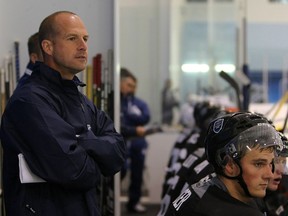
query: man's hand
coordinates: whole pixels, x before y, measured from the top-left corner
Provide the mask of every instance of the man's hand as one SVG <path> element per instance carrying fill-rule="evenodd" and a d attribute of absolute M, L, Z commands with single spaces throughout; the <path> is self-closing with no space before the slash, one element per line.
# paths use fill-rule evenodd
<path fill-rule="evenodd" d="M 136 128 L 136 132 L 137 136 L 145 136 L 146 132 L 146 128 L 142 126 L 137 126 Z"/>

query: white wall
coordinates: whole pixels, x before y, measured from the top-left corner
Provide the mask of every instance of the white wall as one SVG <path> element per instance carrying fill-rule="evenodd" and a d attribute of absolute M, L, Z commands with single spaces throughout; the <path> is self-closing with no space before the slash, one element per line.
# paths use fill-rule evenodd
<path fill-rule="evenodd" d="M 288 21 L 288 14 L 287 12 L 288 8 L 288 4 L 270 2 L 267 0 L 245 0 L 247 5 L 247 17 L 250 23 L 251 22 L 272 23 L 287 23 Z"/>
<path fill-rule="evenodd" d="M 121 66 L 126 67 L 134 73 L 138 79 L 138 86 L 137 95 L 148 103 L 151 111 L 152 117 L 152 122 L 160 122 L 161 90 L 165 79 L 169 73 L 169 9 L 169 0 L 147 0 L 143 1 L 127 0 L 120 0 L 120 62 Z"/>
<path fill-rule="evenodd" d="M 77 13 L 83 20 L 88 30 L 90 36 L 88 44 L 89 52 L 89 65 L 92 61 L 92 57 L 97 53 L 102 53 L 106 55 L 108 49 L 113 49 L 113 0 L 84 0 L 80 1 L 72 0 L 67 1 L 51 0 L 47 1 L 31 0 L 0 0 L 0 26 L 1 30 L 0 39 L 0 67 L 2 67 L 4 58 L 8 53 L 13 51 L 13 41 L 20 41 L 20 70 L 22 74 L 28 61 L 27 40 L 30 35 L 37 32 L 41 21 L 48 15 L 59 10 L 68 10 Z"/>
<path fill-rule="evenodd" d="M 183 83 L 180 83 L 180 78 L 181 73 L 179 64 L 180 60 L 179 41 L 182 27 L 181 20 L 184 19 L 194 18 L 207 20 L 207 5 L 198 3 L 188 3 L 184 0 L 147 0 L 143 1 L 127 0 L 119 0 L 120 12 L 120 59 L 121 65 L 129 68 L 138 77 L 138 96 L 147 101 L 151 109 L 152 115 L 152 121 L 160 121 L 161 112 L 160 109 L 161 99 L 160 95 L 164 80 L 170 75 L 173 80 L 174 88 L 182 88 Z M 216 8 L 221 9 L 219 14 L 215 8 L 214 19 L 235 19 L 235 25 L 238 23 L 237 19 L 243 12 L 247 17 L 248 22 L 253 23 L 265 23 L 276 24 L 288 22 L 287 4 L 283 4 L 271 3 L 266 0 L 235 0 L 235 10 L 231 10 L 230 4 L 226 3 L 213 4 Z M 170 15 L 173 14 L 173 18 L 177 17 L 177 12 L 180 17 L 179 20 L 172 20 Z M 240 66 L 243 60 L 241 53 L 240 60 Z M 238 47 L 243 48 L 240 44 Z M 262 67 L 262 63 L 259 67 Z"/>
<path fill-rule="evenodd" d="M 168 76 L 170 72 L 177 72 L 179 58 L 177 50 L 178 47 L 175 41 L 179 40 L 178 30 L 181 29 L 180 20 L 170 20 L 172 12 L 177 18 L 177 12 L 182 11 L 178 7 L 182 7 L 186 0 L 120 0 L 120 53 L 121 65 L 130 68 L 139 79 L 138 95 L 149 103 L 152 113 L 156 120 L 161 118 L 159 109 L 160 103 L 159 91 L 162 87 L 163 80 Z M 159 134 L 148 137 L 149 145 L 146 162 L 149 175 L 148 185 L 149 191 L 149 201 L 153 203 L 160 203 L 160 193 L 162 188 L 164 168 L 168 161 L 169 152 L 174 142 L 173 134 Z M 279 4 L 269 4 L 267 0 L 234 0 L 240 3 L 236 9 L 240 10 L 247 2 L 248 7 L 247 14 L 247 18 L 249 22 L 278 23 L 288 23 L 287 5 Z M 220 14 L 215 14 L 220 19 L 224 20 L 223 14 L 233 17 L 233 11 L 229 7 L 227 12 Z M 251 105 L 251 110 L 256 111 L 262 111 L 261 106 Z M 187 20 L 191 16 L 196 15 L 186 10 Z M 203 11 L 199 10 L 197 14 L 204 15 Z M 159 152 L 163 153 L 159 158 Z M 173 38 L 170 33 L 174 33 Z M 177 74 L 173 74 L 173 79 Z M 160 75 L 154 74 L 159 72 Z M 169 26 L 172 22 L 173 26 Z M 176 76 L 175 80 L 178 81 Z"/>

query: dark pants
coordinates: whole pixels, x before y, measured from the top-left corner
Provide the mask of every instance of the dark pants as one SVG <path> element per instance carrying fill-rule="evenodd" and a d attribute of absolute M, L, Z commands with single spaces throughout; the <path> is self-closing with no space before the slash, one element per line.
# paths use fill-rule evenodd
<path fill-rule="evenodd" d="M 130 169 L 130 182 L 128 194 L 129 196 L 128 205 L 127 203 L 128 208 L 133 208 L 140 200 L 142 193 L 143 174 L 145 167 L 145 159 L 147 147 L 147 143 L 145 139 L 146 138 L 139 138 L 131 139 L 130 146 L 128 146 L 129 151 L 129 155 L 128 156 L 130 160 L 129 161 L 128 166 Z"/>

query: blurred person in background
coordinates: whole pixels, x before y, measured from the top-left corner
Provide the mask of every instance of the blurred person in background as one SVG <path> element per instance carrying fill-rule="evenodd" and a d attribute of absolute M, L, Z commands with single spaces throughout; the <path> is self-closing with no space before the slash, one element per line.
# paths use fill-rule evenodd
<path fill-rule="evenodd" d="M 121 176 L 122 180 L 125 177 L 128 169 L 130 170 L 130 178 L 128 192 L 128 202 L 126 207 L 128 212 L 138 213 L 142 213 L 146 212 L 146 207 L 142 205 L 140 201 L 142 194 L 143 175 L 145 168 L 145 161 L 148 144 L 145 138 L 148 129 L 144 126 L 149 123 L 150 119 L 150 111 L 148 106 L 146 102 L 139 98 L 135 96 L 136 91 L 137 87 L 137 79 L 129 70 L 125 68 L 121 68 L 120 75 L 120 82 L 121 104 L 121 112 L 120 117 L 121 133 L 126 141 L 128 152 L 128 159 L 126 162 L 126 166 L 122 169 Z"/>
<path fill-rule="evenodd" d="M 162 111 L 162 124 L 170 126 L 173 124 L 174 113 L 174 109 L 175 107 L 179 107 L 179 102 L 176 97 L 175 94 L 175 92 L 171 89 L 172 85 L 172 81 L 169 79 L 168 78 L 165 82 L 164 87 L 162 91 L 162 105 L 161 103 Z"/>
<path fill-rule="evenodd" d="M 26 69 L 24 73 L 20 79 L 19 78 L 18 85 L 16 86 L 21 86 L 31 75 L 33 70 L 34 64 L 35 66 L 36 61 L 43 61 L 43 59 L 39 41 L 39 33 L 37 32 L 35 33 L 29 37 L 27 45 L 28 47 L 29 61 L 26 67 Z"/>

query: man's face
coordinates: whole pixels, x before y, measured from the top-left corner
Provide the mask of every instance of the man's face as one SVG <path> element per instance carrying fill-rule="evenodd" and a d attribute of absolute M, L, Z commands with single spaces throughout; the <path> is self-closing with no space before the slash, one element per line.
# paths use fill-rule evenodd
<path fill-rule="evenodd" d="M 59 25 L 58 30 L 58 34 L 51 40 L 52 46 L 51 45 L 52 51 L 51 53 L 52 57 L 52 61 L 50 66 L 60 72 L 63 78 L 73 78 L 74 75 L 81 71 L 85 69 L 87 62 L 88 48 L 87 46 L 88 34 L 85 27 L 83 23 L 78 16 L 67 14 L 59 15 L 59 19 L 58 21 Z"/>
<path fill-rule="evenodd" d="M 283 175 L 286 164 L 286 157 L 283 157 L 279 156 L 274 159 L 274 165 L 275 165 L 273 178 L 269 181 L 268 188 L 269 190 L 273 191 L 277 190 Z"/>
<path fill-rule="evenodd" d="M 120 90 L 121 92 L 124 96 L 131 95 L 135 94 L 136 88 L 136 83 L 132 78 L 129 77 L 121 79 L 120 88 L 122 89 Z"/>
<path fill-rule="evenodd" d="M 254 148 L 250 150 L 252 151 L 247 151 L 246 155 L 241 159 L 241 166 L 243 171 L 242 176 L 246 184 L 251 195 L 252 196 L 261 198 L 265 196 L 269 181 L 273 178 L 272 167 L 272 162 L 274 157 L 274 153 L 270 148 L 264 149 L 261 150 L 257 148 Z"/>

